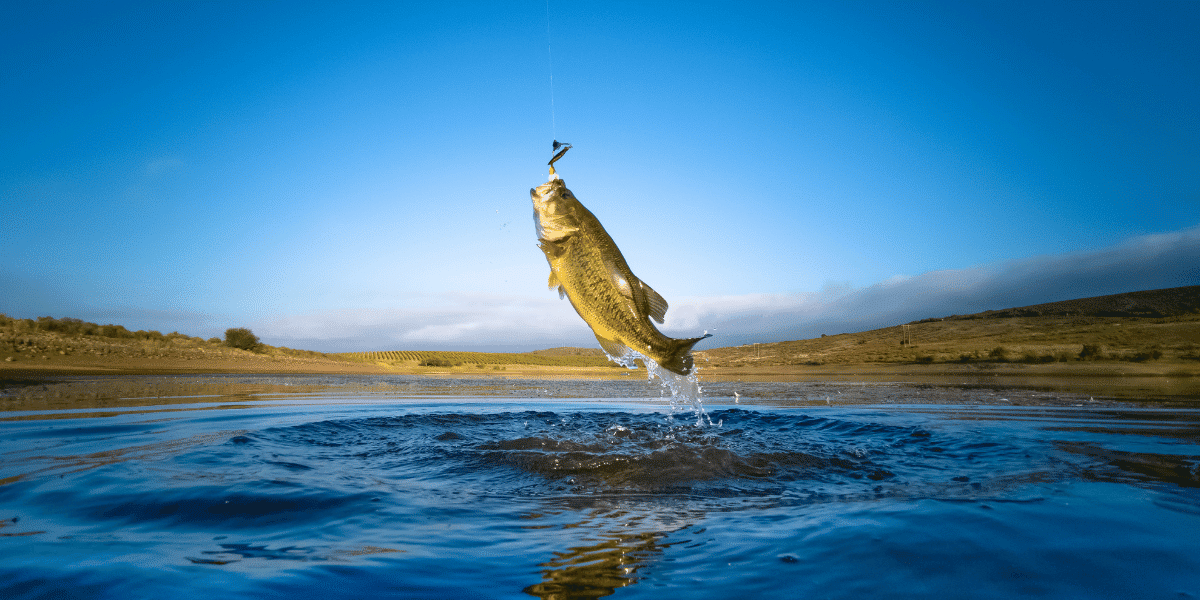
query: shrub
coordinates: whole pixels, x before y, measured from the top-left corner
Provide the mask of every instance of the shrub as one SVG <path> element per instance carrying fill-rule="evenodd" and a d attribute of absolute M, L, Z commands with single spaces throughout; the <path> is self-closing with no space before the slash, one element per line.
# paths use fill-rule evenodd
<path fill-rule="evenodd" d="M 1129 360 L 1136 362 L 1144 362 L 1152 360 L 1159 360 L 1162 356 L 1162 352 L 1158 349 L 1152 349 L 1150 350 L 1140 352 L 1132 356 Z"/>
<path fill-rule="evenodd" d="M 455 365 L 448 360 L 437 357 L 431 357 L 423 360 L 418 363 L 419 366 L 444 367 L 451 367 Z"/>
<path fill-rule="evenodd" d="M 55 319 L 52 317 L 47 316 L 45 317 L 38 317 L 37 322 L 38 328 L 45 331 L 54 332 L 58 332 L 66 334 L 79 334 L 83 329 L 85 325 L 91 325 L 85 323 L 81 320 L 76 318 L 65 317 L 61 319 Z"/>
<path fill-rule="evenodd" d="M 231 328 L 226 330 L 225 335 L 225 344 L 228 346 L 245 350 L 255 350 L 260 344 L 259 339 L 248 328 Z"/>
<path fill-rule="evenodd" d="M 1024 363 L 1034 364 L 1039 363 L 1049 363 L 1054 362 L 1057 360 L 1055 356 L 1049 353 L 1040 355 L 1031 350 L 1027 350 L 1022 355 L 1020 361 Z"/>
<path fill-rule="evenodd" d="M 131 337 L 135 334 L 131 334 L 124 326 L 108 324 L 108 325 L 99 326 L 97 329 L 97 335 L 102 337 L 117 338 Z"/>
<path fill-rule="evenodd" d="M 1002 362 L 1006 362 L 1009 356 L 1009 352 L 1004 346 L 998 346 L 989 352 L 989 358 L 995 361 Z"/>
<path fill-rule="evenodd" d="M 1084 344 L 1078 356 L 1080 360 L 1099 360 L 1104 358 L 1102 347 L 1097 345 Z"/>
<path fill-rule="evenodd" d="M 152 341 L 162 341 L 167 337 L 157 330 L 146 331 L 140 330 L 132 334 L 132 335 L 139 338 Z M 124 328 L 120 326 L 116 326 L 119 327 Z"/>

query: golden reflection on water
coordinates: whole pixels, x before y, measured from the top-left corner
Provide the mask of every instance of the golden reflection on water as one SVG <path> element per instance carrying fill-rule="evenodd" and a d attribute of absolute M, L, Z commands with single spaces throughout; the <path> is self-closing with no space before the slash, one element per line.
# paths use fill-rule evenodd
<path fill-rule="evenodd" d="M 667 547 L 692 540 L 681 540 L 665 543 L 668 534 L 685 530 L 701 514 L 633 508 L 619 504 L 594 508 L 587 512 L 583 520 L 564 524 L 549 525 L 538 523 L 547 514 L 529 513 L 524 518 L 534 522 L 523 525 L 525 529 L 557 528 L 565 532 L 578 532 L 570 538 L 576 543 L 565 550 L 553 552 L 553 557 L 540 564 L 542 581 L 523 588 L 525 593 L 546 600 L 578 600 L 599 598 L 611 595 L 618 589 L 632 585 L 639 581 L 638 572 L 659 560 Z"/>
<path fill-rule="evenodd" d="M 547 600 L 587 599 L 604 597 L 613 594 L 616 589 L 637 583 L 637 571 L 653 558 L 661 555 L 663 549 L 658 543 L 666 534 L 658 532 L 630 534 L 607 533 L 600 536 L 606 538 L 593 544 L 573 547 L 564 552 L 556 552 L 554 558 L 541 564 L 543 581 L 525 588 L 525 593 Z"/>

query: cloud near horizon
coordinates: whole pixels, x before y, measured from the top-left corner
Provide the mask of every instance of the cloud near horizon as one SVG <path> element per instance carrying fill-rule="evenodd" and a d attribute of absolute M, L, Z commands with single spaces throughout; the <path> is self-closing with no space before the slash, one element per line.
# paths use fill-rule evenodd
<path fill-rule="evenodd" d="M 674 337 L 689 337 L 708 331 L 716 336 L 701 347 L 717 347 L 812 338 L 824 334 L 863 331 L 922 319 L 1126 292 L 1200 284 L 1200 230 L 1200 226 L 1174 232 L 1136 237 L 1113 246 L 1092 251 L 1042 256 L 966 269 L 933 271 L 910 277 L 898 276 L 865 288 L 831 285 L 818 292 L 681 298 L 671 304 L 663 332 Z M 344 351 L 427 349 L 497 351 L 522 351 L 559 346 L 596 346 L 593 335 L 567 302 L 551 295 L 544 299 L 480 296 L 460 293 L 436 296 L 437 305 L 407 309 L 348 309 L 289 316 L 264 323 L 255 329 L 267 343 L 333 352 Z"/>

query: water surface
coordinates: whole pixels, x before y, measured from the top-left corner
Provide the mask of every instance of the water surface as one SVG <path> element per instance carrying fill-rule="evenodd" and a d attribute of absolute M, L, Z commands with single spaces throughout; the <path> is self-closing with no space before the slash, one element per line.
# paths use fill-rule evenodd
<path fill-rule="evenodd" d="M 226 598 L 747 598 L 751 597 L 886 598 L 1185 598 L 1200 595 L 1200 412 L 1018 390 L 934 388 L 894 384 L 724 384 L 704 387 L 710 425 L 697 426 L 691 411 L 672 414 L 657 388 L 644 382 L 453 380 L 388 377 L 219 377 L 76 379 L 8 392 L 0 416 L 0 596 L 7 598 L 221 597 Z"/>

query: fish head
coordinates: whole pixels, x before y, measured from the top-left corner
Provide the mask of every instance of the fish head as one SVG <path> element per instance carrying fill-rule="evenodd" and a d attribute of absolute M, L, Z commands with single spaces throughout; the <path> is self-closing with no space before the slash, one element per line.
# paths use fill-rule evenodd
<path fill-rule="evenodd" d="M 561 178 L 554 176 L 546 183 L 534 188 L 530 192 L 534 210 L 534 219 L 539 240 L 557 241 L 570 236 L 579 228 L 579 210 L 582 206 L 567 187 Z"/>

